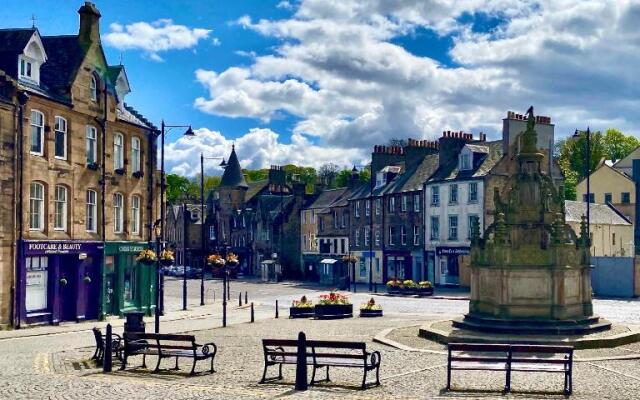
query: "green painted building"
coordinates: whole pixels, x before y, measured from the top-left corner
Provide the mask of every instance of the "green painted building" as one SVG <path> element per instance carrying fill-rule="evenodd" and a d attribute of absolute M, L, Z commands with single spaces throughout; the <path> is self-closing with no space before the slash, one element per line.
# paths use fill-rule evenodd
<path fill-rule="evenodd" d="M 135 258 L 140 251 L 149 247 L 147 242 L 104 242 L 104 259 L 102 271 L 102 315 L 121 315 L 130 311 L 141 311 L 150 316 L 155 310 L 156 270 L 156 265 L 149 266 L 136 262 Z"/>

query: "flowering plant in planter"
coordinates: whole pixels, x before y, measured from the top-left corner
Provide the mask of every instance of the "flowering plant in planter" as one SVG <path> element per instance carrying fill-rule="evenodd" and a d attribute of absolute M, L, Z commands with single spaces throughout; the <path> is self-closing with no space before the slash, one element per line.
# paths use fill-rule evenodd
<path fill-rule="evenodd" d="M 420 281 L 418 284 L 419 288 L 423 289 L 424 288 L 432 288 L 433 286 L 431 282 L 429 281 Z"/>
<path fill-rule="evenodd" d="M 174 257 L 174 253 L 170 250 L 164 250 L 160 252 L 160 263 L 165 266 L 168 266 L 173 265 L 175 259 Z"/>
<path fill-rule="evenodd" d="M 239 258 L 236 254 L 232 253 L 228 253 L 227 257 L 226 258 L 226 263 L 230 266 L 235 266 L 239 264 Z"/>
<path fill-rule="evenodd" d="M 402 282 L 405 289 L 415 289 L 419 286 L 412 280 L 406 280 Z"/>
<path fill-rule="evenodd" d="M 146 265 L 150 265 L 157 261 L 157 257 L 155 252 L 150 249 L 146 249 L 139 252 L 136 258 L 136 261 Z"/>
<path fill-rule="evenodd" d="M 356 263 L 359 261 L 359 257 L 352 255 L 346 255 L 342 257 L 342 261 L 346 263 Z"/>
<path fill-rule="evenodd" d="M 351 305 L 351 303 L 348 296 L 337 293 L 332 291 L 328 294 L 324 294 L 320 295 L 320 299 L 318 303 L 320 305 Z"/>
<path fill-rule="evenodd" d="M 378 304 L 375 302 L 374 298 L 371 298 L 368 302 L 364 303 L 361 304 L 360 309 L 361 310 L 382 310 L 382 307 Z"/>
<path fill-rule="evenodd" d="M 401 281 L 400 281 L 395 278 L 389 280 L 386 284 L 388 288 L 396 288 L 400 286 L 401 285 Z"/>
<path fill-rule="evenodd" d="M 313 308 L 313 302 L 305 297 L 307 296 L 303 296 L 298 300 L 293 300 L 291 307 L 294 308 Z"/>
<path fill-rule="evenodd" d="M 207 263 L 212 266 L 220 268 L 220 267 L 224 266 L 226 262 L 224 258 L 217 254 L 212 254 L 207 257 Z"/>

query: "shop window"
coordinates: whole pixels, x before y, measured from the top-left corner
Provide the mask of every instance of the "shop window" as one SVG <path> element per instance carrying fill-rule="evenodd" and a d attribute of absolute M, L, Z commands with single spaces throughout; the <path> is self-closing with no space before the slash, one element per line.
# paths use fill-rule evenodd
<path fill-rule="evenodd" d="M 114 222 L 114 233 L 122 233 L 123 229 L 123 195 L 120 193 L 115 193 L 113 197 Z"/>
<path fill-rule="evenodd" d="M 133 172 L 141 172 L 141 158 L 140 139 L 133 136 L 131 146 L 131 160 Z"/>
<path fill-rule="evenodd" d="M 132 256 L 127 256 L 127 264 L 124 271 L 123 292 L 123 296 L 125 307 L 130 306 L 128 307 L 135 306 L 136 290 L 136 273 L 135 266 Z"/>
<path fill-rule="evenodd" d="M 364 258 L 361 258 L 359 262 L 359 267 L 360 273 L 358 274 L 362 277 L 366 276 L 367 272 L 367 271 Z"/>
<path fill-rule="evenodd" d="M 48 305 L 47 299 L 48 295 L 47 286 L 48 288 L 48 257 L 25 257 L 26 269 L 26 281 L 25 304 L 27 312 L 39 311 L 47 309 Z"/>
<path fill-rule="evenodd" d="M 54 230 L 66 231 L 67 227 L 67 188 L 60 185 L 55 186 L 54 209 Z"/>
<path fill-rule="evenodd" d="M 136 195 L 133 195 L 131 200 L 131 228 L 132 234 L 136 235 L 140 235 L 140 196 Z"/>
<path fill-rule="evenodd" d="M 30 150 L 31 154 L 43 156 L 44 152 L 44 115 L 40 112 L 36 110 L 32 110 L 31 113 L 30 123 L 31 127 L 31 145 Z"/>
<path fill-rule="evenodd" d="M 114 145 L 113 150 L 114 166 L 114 170 L 123 169 L 124 167 L 124 155 L 123 151 L 124 141 L 123 135 L 117 132 L 114 136 Z"/>
<path fill-rule="evenodd" d="M 55 118 L 55 158 L 66 160 L 67 158 L 67 121 L 63 117 L 57 116 Z"/>
<path fill-rule="evenodd" d="M 44 230 L 44 188 L 43 184 L 36 182 L 32 182 L 30 186 L 30 213 L 29 226 L 30 230 L 40 231 Z"/>
<path fill-rule="evenodd" d="M 95 127 L 91 126 L 86 126 L 86 156 L 87 164 L 95 164 L 97 161 L 97 131 Z"/>

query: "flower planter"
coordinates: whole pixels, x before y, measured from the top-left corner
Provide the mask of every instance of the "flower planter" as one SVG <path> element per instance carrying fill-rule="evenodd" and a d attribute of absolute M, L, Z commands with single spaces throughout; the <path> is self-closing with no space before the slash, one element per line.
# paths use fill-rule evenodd
<path fill-rule="evenodd" d="M 316 319 L 336 319 L 349 318 L 353 317 L 353 304 L 316 304 L 314 308 L 315 312 L 314 314 Z"/>
<path fill-rule="evenodd" d="M 289 318 L 310 318 L 314 317 L 315 313 L 314 312 L 314 307 L 290 307 L 289 310 Z"/>
<path fill-rule="evenodd" d="M 378 317 L 382 317 L 383 315 L 383 310 L 381 309 L 360 309 L 360 317 L 365 318 Z"/>
<path fill-rule="evenodd" d="M 399 294 L 401 293 L 401 289 L 400 288 L 396 286 L 394 287 L 389 287 L 388 285 L 388 293 L 391 294 Z"/>
<path fill-rule="evenodd" d="M 427 288 L 420 288 L 418 289 L 416 294 L 419 296 L 428 296 L 433 295 L 434 291 L 433 287 L 429 287 Z"/>
<path fill-rule="evenodd" d="M 160 259 L 160 264 L 163 266 L 169 266 L 173 265 L 174 261 L 175 260 L 167 259 Z"/>
<path fill-rule="evenodd" d="M 413 288 L 405 288 L 402 290 L 402 294 L 407 295 L 416 295 L 418 290 L 419 289 Z"/>

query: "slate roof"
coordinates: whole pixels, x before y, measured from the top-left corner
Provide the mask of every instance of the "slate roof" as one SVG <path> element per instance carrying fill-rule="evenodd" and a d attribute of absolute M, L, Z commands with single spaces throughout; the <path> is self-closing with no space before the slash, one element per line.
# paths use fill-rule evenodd
<path fill-rule="evenodd" d="M 315 201 L 309 205 L 306 209 L 311 209 L 322 210 L 326 209 L 332 205 L 345 194 L 348 188 L 340 188 L 327 190 L 322 191 Z"/>
<path fill-rule="evenodd" d="M 485 142 L 481 145 L 475 145 L 479 151 L 472 151 L 483 154 L 479 158 L 474 157 L 474 162 L 471 170 L 459 170 L 458 156 L 453 157 L 445 164 L 438 169 L 429 180 L 429 182 L 451 181 L 458 180 L 465 180 L 484 177 L 503 156 L 502 149 L 502 140 Z M 465 146 L 472 146 L 470 143 Z"/>
<path fill-rule="evenodd" d="M 42 40 L 48 59 L 41 67 L 41 86 L 57 95 L 68 95 L 69 89 L 85 56 L 85 52 L 80 45 L 79 40 L 77 35 L 66 35 L 62 36 L 43 36 Z"/>
<path fill-rule="evenodd" d="M 607 205 L 591 203 L 590 206 L 590 222 L 593 224 L 616 225 L 633 225 L 630 221 L 619 212 L 616 208 L 611 205 Z M 565 220 L 568 222 L 580 222 L 582 215 L 586 215 L 586 203 L 584 202 L 565 200 Z"/>
<path fill-rule="evenodd" d="M 241 169 L 234 146 L 227 162 L 227 165 L 221 179 L 220 187 L 233 187 L 248 188 L 247 184 Z"/>
<path fill-rule="evenodd" d="M 252 198 L 259 194 L 264 188 L 268 186 L 269 182 L 267 178 L 262 180 L 254 181 L 248 183 L 248 189 L 245 195 L 245 202 L 249 202 Z"/>
<path fill-rule="evenodd" d="M 23 51 L 36 29 L 34 28 L 28 28 L 24 29 L 0 29 L 0 68 L 12 77 L 16 78 L 18 73 L 17 68 L 18 68 L 17 57 Z"/>

